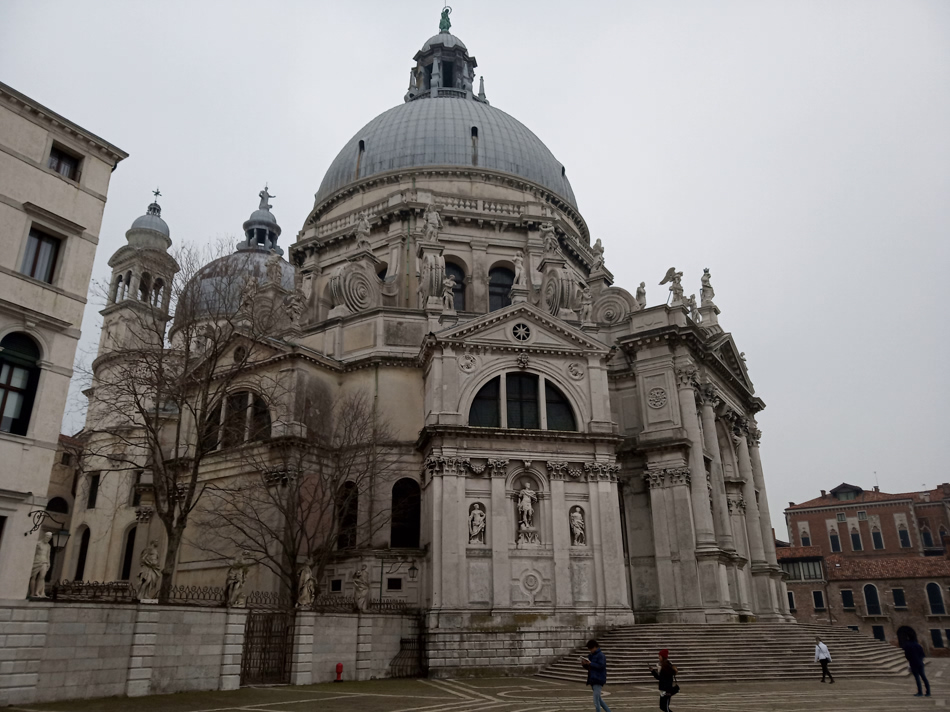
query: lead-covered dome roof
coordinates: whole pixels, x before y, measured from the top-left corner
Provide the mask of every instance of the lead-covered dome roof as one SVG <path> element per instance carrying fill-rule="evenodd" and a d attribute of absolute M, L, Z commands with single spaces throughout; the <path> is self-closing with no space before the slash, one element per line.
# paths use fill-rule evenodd
<path fill-rule="evenodd" d="M 473 127 L 477 129 L 477 167 L 512 174 L 539 184 L 555 193 L 576 208 L 575 198 L 563 166 L 537 136 L 521 123 L 506 113 L 483 102 L 465 98 L 439 97 L 409 102 L 391 109 L 373 119 L 350 139 L 330 166 L 316 195 L 316 202 L 319 203 L 356 179 L 357 159 L 360 163 L 359 176 L 361 180 L 376 174 L 402 169 L 441 166 L 473 167 Z M 360 157 L 360 142 L 364 151 Z"/>

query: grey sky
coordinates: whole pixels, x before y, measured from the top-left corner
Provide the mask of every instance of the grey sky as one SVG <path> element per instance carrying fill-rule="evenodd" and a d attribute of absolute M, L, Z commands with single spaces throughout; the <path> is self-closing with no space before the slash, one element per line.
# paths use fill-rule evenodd
<path fill-rule="evenodd" d="M 784 536 L 782 509 L 843 481 L 886 490 L 905 491 L 950 480 L 946 410 L 950 389 L 942 283 L 950 277 L 950 3 L 901 1 L 675 2 L 516 2 L 455 0 L 452 29 L 478 59 L 490 102 L 530 127 L 566 166 L 582 213 L 606 248 L 607 265 L 628 290 L 646 280 L 651 307 L 668 296 L 657 284 L 671 264 L 685 271 L 686 294 L 698 292 L 702 267 L 711 268 L 723 325 L 747 354 L 750 373 L 768 408 L 760 416 L 765 471 L 777 535 Z M 101 279 L 131 220 L 143 213 L 157 184 L 174 241 L 205 241 L 238 233 L 268 180 L 286 246 L 303 223 L 326 168 L 344 143 L 374 116 L 402 101 L 413 55 L 438 28 L 439 2 L 49 2 L 6 0 L 0 6 L 0 79 L 131 153 L 114 174 L 94 274 Z M 84 343 L 95 345 L 100 317 L 91 306 L 84 322 Z"/>

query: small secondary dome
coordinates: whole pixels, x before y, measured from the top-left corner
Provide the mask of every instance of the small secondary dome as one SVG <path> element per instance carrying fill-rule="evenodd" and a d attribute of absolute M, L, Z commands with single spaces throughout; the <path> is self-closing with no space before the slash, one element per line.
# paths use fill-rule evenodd
<path fill-rule="evenodd" d="M 161 217 L 161 207 L 157 202 L 157 198 L 161 195 L 157 188 L 154 192 L 156 199 L 148 207 L 146 213 L 133 221 L 130 230 L 134 230 L 143 229 L 158 232 L 165 236 L 170 238 L 170 231 L 168 225 Z"/>
<path fill-rule="evenodd" d="M 457 37 L 447 32 L 441 32 L 433 36 L 428 39 L 423 46 L 421 52 L 428 52 L 433 45 L 441 45 L 447 48 L 457 47 L 467 51 L 466 45 Z"/>

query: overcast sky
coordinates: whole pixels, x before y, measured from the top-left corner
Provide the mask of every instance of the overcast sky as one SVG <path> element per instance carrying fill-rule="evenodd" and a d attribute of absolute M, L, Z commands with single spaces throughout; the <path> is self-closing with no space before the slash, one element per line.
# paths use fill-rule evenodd
<path fill-rule="evenodd" d="M 762 453 L 776 533 L 784 537 L 783 509 L 844 481 L 897 493 L 949 481 L 947 284 L 950 273 L 950 2 L 856 0 L 588 2 L 455 0 L 452 30 L 478 59 L 490 102 L 532 128 L 565 166 L 593 239 L 601 238 L 618 285 L 632 289 L 645 280 L 650 306 L 666 301 L 666 288 L 656 286 L 670 265 L 685 271 L 686 295 L 698 291 L 703 266 L 711 268 L 722 324 L 746 354 L 757 394 L 764 399 Z M 402 101 L 413 56 L 438 28 L 440 2 L 183 2 L 3 0 L 0 4 L 0 79 L 130 153 L 112 177 L 94 275 L 108 278 L 107 261 L 160 185 L 163 214 L 177 243 L 237 235 L 268 180 L 286 246 L 303 224 L 325 170 L 345 142 L 374 116 Z M 91 304 L 83 324 L 84 343 L 95 348 L 100 317 Z M 83 424 L 74 414 L 63 426 L 73 431 Z"/>

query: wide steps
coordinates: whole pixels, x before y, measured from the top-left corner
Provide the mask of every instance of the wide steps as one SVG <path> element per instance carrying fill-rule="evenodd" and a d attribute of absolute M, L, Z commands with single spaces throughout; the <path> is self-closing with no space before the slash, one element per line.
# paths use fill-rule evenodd
<path fill-rule="evenodd" d="M 610 682 L 656 684 L 647 666 L 655 662 L 658 649 L 669 648 L 671 659 L 679 670 L 678 678 L 681 682 L 748 681 L 781 677 L 789 679 L 814 678 L 820 670 L 814 661 L 814 637 L 819 634 L 832 652 L 832 674 L 843 677 L 906 676 L 907 666 L 902 651 L 888 644 L 843 628 L 810 624 L 778 623 L 747 623 L 739 624 L 650 624 L 617 628 L 598 638 L 608 658 L 608 678 Z M 542 677 L 583 682 L 587 676 L 577 657 L 588 652 L 579 647 L 537 673 Z"/>

